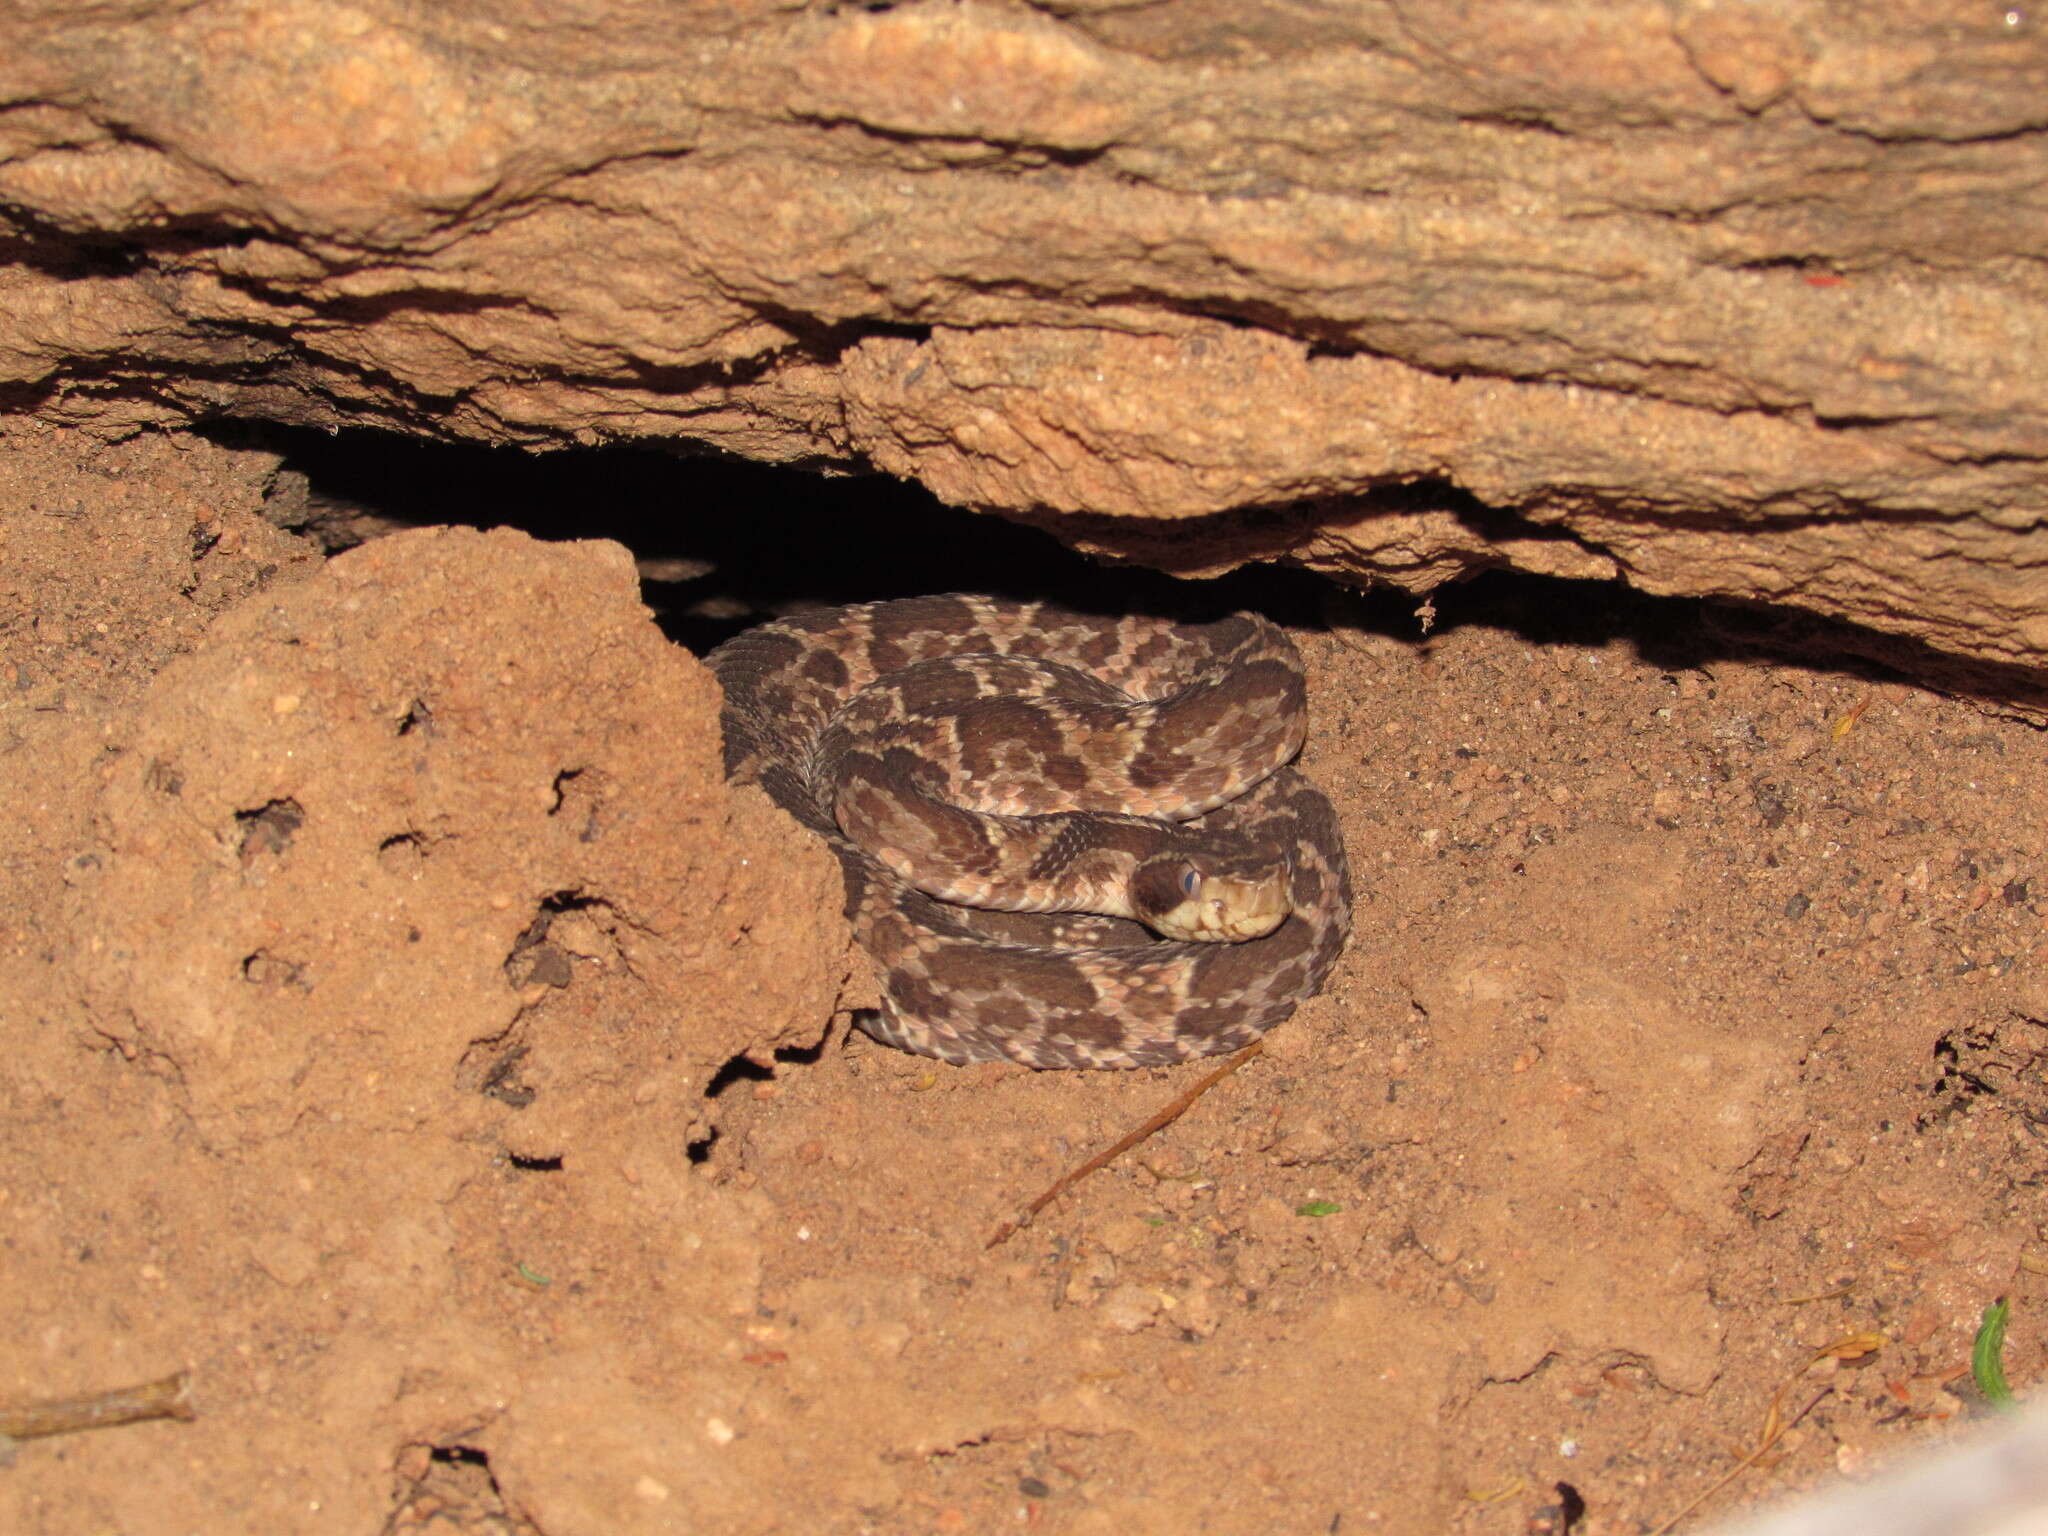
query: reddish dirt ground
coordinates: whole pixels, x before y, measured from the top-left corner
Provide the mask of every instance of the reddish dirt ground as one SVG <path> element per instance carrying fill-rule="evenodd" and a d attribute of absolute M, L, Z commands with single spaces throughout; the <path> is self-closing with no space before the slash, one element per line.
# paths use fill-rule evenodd
<path fill-rule="evenodd" d="M 1780 1404 L 1791 1430 L 1686 1526 L 1844 1474 L 1857 1478 L 1982 1416 L 1965 1368 L 1983 1306 L 2013 1298 L 2007 1372 L 2022 1389 L 2041 1373 L 2048 1248 L 2039 1186 L 2048 1119 L 2048 740 L 2035 728 L 1876 672 L 1750 648 L 1735 617 L 1533 582 L 1439 593 L 1431 632 L 1379 604 L 1296 585 L 1281 605 L 1311 668 L 1310 769 L 1342 813 L 1358 886 L 1357 936 L 1330 989 L 1186 1114 L 991 1252 L 988 1237 L 1023 1201 L 1209 1070 L 1084 1074 L 941 1067 L 845 1034 L 868 980 L 837 916 L 831 866 L 754 794 L 720 784 L 709 679 L 646 615 L 625 550 L 464 531 L 379 538 L 330 559 L 272 455 L 202 439 L 93 440 L 17 427 L 0 474 L 0 751 L 6 756 L 0 1084 L 9 1155 L 0 1174 L 0 1404 L 190 1372 L 193 1418 L 24 1442 L 0 1482 L 0 1527 L 12 1531 L 1419 1532 L 1648 1532 L 1721 1480 Z M 676 623 L 761 615 L 758 570 L 636 549 Z"/>

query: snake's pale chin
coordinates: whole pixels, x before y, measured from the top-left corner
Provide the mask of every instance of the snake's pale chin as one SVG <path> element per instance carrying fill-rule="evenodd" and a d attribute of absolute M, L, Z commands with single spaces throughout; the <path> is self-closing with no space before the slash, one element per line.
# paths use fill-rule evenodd
<path fill-rule="evenodd" d="M 1169 940 L 1233 943 L 1262 938 L 1276 930 L 1291 911 L 1286 872 L 1280 871 L 1256 880 L 1214 875 L 1203 878 L 1198 894 L 1163 913 L 1146 915 L 1142 920 L 1161 936 Z"/>

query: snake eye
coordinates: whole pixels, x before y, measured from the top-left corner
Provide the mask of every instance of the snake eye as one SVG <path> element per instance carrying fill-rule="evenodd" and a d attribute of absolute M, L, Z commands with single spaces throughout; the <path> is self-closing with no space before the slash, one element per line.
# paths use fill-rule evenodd
<path fill-rule="evenodd" d="M 1181 876 L 1180 885 L 1184 895 L 1191 899 L 1197 896 L 1201 888 L 1202 878 L 1198 870 L 1189 866 Z"/>

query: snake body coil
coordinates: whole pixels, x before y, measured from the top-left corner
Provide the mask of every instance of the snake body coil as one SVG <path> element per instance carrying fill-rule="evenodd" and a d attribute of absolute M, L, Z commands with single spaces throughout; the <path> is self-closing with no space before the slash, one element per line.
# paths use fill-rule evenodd
<path fill-rule="evenodd" d="M 883 1011 L 861 1027 L 887 1043 L 954 1063 L 1006 1059 L 1041 1068 L 1152 1066 L 1237 1048 L 1274 1026 L 1321 986 L 1349 934 L 1350 880 L 1341 837 L 1329 801 L 1288 763 L 1302 743 L 1304 700 L 1299 656 L 1274 625 L 1248 614 L 1204 625 L 1080 614 L 1050 605 L 955 594 L 807 612 L 742 633 L 707 658 L 727 697 L 722 719 L 729 776 L 758 782 L 776 803 L 832 846 L 844 869 L 848 914 L 881 974 Z"/>

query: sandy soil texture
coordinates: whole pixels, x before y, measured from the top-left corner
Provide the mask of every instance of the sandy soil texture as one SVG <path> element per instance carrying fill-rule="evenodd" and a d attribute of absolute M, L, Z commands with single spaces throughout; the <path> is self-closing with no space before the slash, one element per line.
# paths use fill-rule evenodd
<path fill-rule="evenodd" d="M 766 611 L 717 561 L 469 528 L 400 531 L 330 555 L 271 455 L 192 436 L 100 441 L 20 427 L 0 454 L 0 1039 L 1 1406 L 189 1371 L 194 1418 L 25 1442 L 0 1482 L 7 1531 L 944 1532 L 1642 1532 L 1677 1514 L 1755 1444 L 1775 1401 L 1796 1424 L 1709 1512 L 1879 1466 L 1980 1416 L 1966 1365 L 1983 1306 L 2012 1297 L 2011 1378 L 2039 1377 L 2048 1250 L 2039 1185 L 2048 1118 L 2048 739 L 1990 708 L 1776 650 L 1743 618 L 1537 582 L 1438 595 L 1436 625 L 1302 584 L 1275 601 L 1312 670 L 1310 768 L 1339 804 L 1358 878 L 1357 937 L 1330 990 L 1184 1116 L 993 1251 L 988 1236 L 1040 1187 L 1203 1075 L 950 1070 L 845 1035 L 869 981 L 839 919 L 835 870 L 759 797 L 718 777 L 715 686 L 642 606 L 641 576 L 676 634 Z"/>

